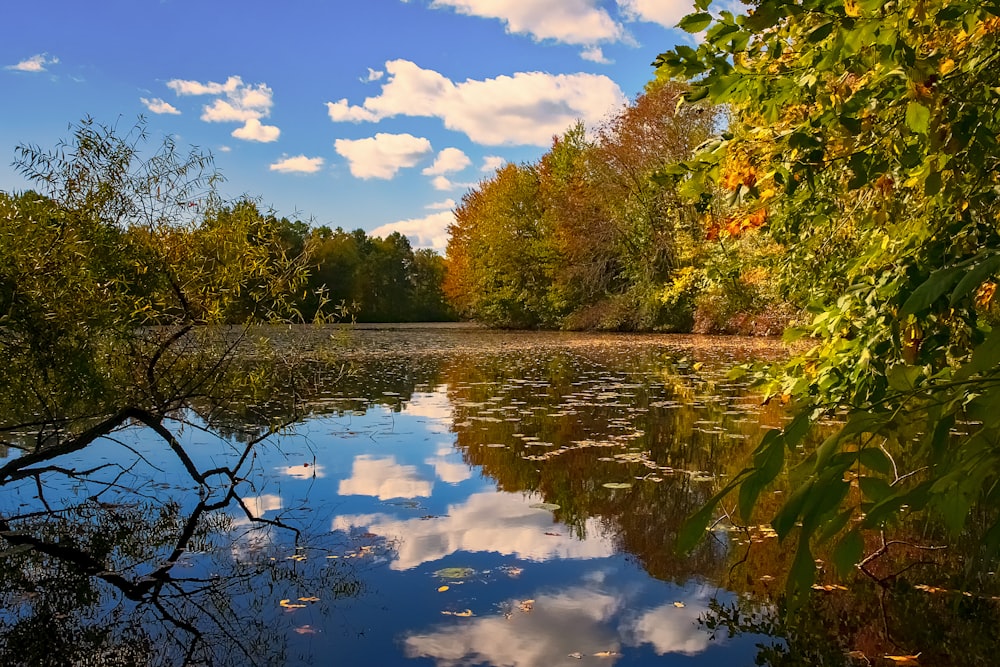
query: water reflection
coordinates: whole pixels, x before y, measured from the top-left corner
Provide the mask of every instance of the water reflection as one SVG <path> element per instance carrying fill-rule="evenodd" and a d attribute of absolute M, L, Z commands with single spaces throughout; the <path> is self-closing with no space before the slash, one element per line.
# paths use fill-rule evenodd
<path fill-rule="evenodd" d="M 292 417 L 279 400 L 261 408 L 189 411 L 166 423 L 173 444 L 142 423 L 125 421 L 80 450 L 44 460 L 0 460 L 0 659 L 6 664 L 59 664 L 94 661 L 124 664 L 322 664 L 333 655 L 346 664 L 512 665 L 662 664 L 665 657 L 694 664 L 851 664 L 851 650 L 875 657 L 897 649 L 926 650 L 932 627 L 904 619 L 933 613 L 951 644 L 934 656 L 962 655 L 970 665 L 991 652 L 985 640 L 973 651 L 972 633 L 987 634 L 998 613 L 986 597 L 951 596 L 961 613 L 948 612 L 946 598 L 911 589 L 878 590 L 855 581 L 852 591 L 818 595 L 794 627 L 783 623 L 780 580 L 788 566 L 786 549 L 766 530 L 720 524 L 694 554 L 676 554 L 672 544 L 684 517 L 740 468 L 762 431 L 784 423 L 780 406 L 761 407 L 748 388 L 725 377 L 730 362 L 763 351 L 743 349 L 742 343 L 671 338 L 408 332 L 406 350 L 393 349 L 391 333 L 358 331 L 339 355 L 353 372 L 316 365 L 299 372 L 316 378 L 300 398 L 308 411 L 292 428 L 271 434 L 266 425 Z"/>

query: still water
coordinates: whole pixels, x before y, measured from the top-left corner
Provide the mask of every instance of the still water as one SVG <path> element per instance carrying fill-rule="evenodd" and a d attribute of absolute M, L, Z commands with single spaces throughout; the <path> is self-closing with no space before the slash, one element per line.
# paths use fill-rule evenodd
<path fill-rule="evenodd" d="M 227 426 L 194 406 L 166 425 L 177 438 L 173 447 L 144 427 L 131 426 L 3 485 L 0 508 L 9 530 L 30 525 L 33 542 L 22 539 L 1 553 L 0 652 L 8 664 L 406 665 L 547 667 L 561 665 L 751 665 L 767 651 L 783 652 L 783 641 L 753 633 L 715 630 L 720 609 L 748 609 L 762 618 L 771 615 L 787 555 L 764 525 L 737 532 L 723 520 L 692 555 L 676 554 L 672 544 L 683 519 L 727 477 L 738 472 L 763 430 L 781 426 L 786 416 L 725 373 L 736 362 L 784 355 L 778 342 L 747 339 L 489 332 L 468 327 L 342 329 L 334 332 L 335 354 L 304 403 L 305 415 L 277 433 Z M 330 340 L 330 331 L 314 331 L 279 343 L 308 358 L 313 339 Z"/>

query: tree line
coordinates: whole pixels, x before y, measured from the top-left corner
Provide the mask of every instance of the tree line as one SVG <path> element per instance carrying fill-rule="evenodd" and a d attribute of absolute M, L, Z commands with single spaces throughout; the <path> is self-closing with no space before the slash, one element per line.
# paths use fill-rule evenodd
<path fill-rule="evenodd" d="M 726 121 L 723 106 L 682 102 L 688 85 L 665 77 L 649 82 L 642 94 L 589 133 L 580 123 L 554 139 L 550 150 L 535 163 L 509 164 L 465 195 L 456 210 L 447 252 L 446 294 L 460 315 L 495 326 L 582 329 L 778 333 L 791 310 L 769 277 L 781 254 L 779 247 L 741 232 L 761 226 L 763 220 L 738 214 L 738 207 L 722 187 L 714 194 L 695 198 L 669 175 L 670 166 L 689 158 L 699 146 L 717 134 Z M 734 216 L 721 227 L 717 221 L 726 211 Z"/>

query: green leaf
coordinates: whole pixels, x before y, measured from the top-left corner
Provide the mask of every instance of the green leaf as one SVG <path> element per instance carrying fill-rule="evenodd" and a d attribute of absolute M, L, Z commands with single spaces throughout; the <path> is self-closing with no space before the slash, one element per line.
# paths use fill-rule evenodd
<path fill-rule="evenodd" d="M 955 379 L 960 380 L 966 379 L 977 373 L 995 368 L 1000 366 L 1000 325 L 993 328 L 984 341 L 975 348 L 969 362 L 958 370 L 955 375 Z"/>
<path fill-rule="evenodd" d="M 858 479 L 859 487 L 863 495 L 874 503 L 880 502 L 893 493 L 892 487 L 883 478 L 863 476 Z"/>
<path fill-rule="evenodd" d="M 923 373 L 923 368 L 919 366 L 914 366 L 901 364 L 891 368 L 887 374 L 887 380 L 890 388 L 896 391 L 903 392 L 910 392 L 917 388 L 917 381 Z"/>
<path fill-rule="evenodd" d="M 792 565 L 790 569 L 786 583 L 786 594 L 790 612 L 798 609 L 806 600 L 810 592 L 810 588 L 815 580 L 815 561 L 810 549 L 809 538 L 811 531 L 803 530 L 800 535 Z"/>
<path fill-rule="evenodd" d="M 859 530 L 856 528 L 846 534 L 838 543 L 833 553 L 832 559 L 839 576 L 843 578 L 848 576 L 862 559 L 864 552 L 864 540 Z"/>
<path fill-rule="evenodd" d="M 697 33 L 702 31 L 712 23 L 713 17 L 708 12 L 700 12 L 687 15 L 680 20 L 677 26 L 683 30 L 690 33 Z"/>
<path fill-rule="evenodd" d="M 927 134 L 930 118 L 930 110 L 920 102 L 912 101 L 907 104 L 906 111 L 906 125 L 913 131 L 919 134 Z"/>
<path fill-rule="evenodd" d="M 859 452 L 859 460 L 860 464 L 878 473 L 885 475 L 889 475 L 893 473 L 893 468 L 892 463 L 888 456 L 880 449 L 876 447 L 867 447 Z"/>
<path fill-rule="evenodd" d="M 695 513 L 685 520 L 679 531 L 676 546 L 677 550 L 682 553 L 690 552 L 702 538 L 709 523 L 714 518 L 716 505 L 752 473 L 752 469 L 745 469 L 727 485 L 713 496 Z"/>
<path fill-rule="evenodd" d="M 993 255 L 973 266 L 958 283 L 952 293 L 950 298 L 950 302 L 952 306 L 956 305 L 959 300 L 977 288 L 985 280 L 1000 270 L 1000 255 Z"/>
<path fill-rule="evenodd" d="M 904 316 L 925 310 L 950 289 L 959 279 L 965 269 L 961 267 L 951 267 L 933 272 L 926 281 L 913 291 L 900 310 L 900 316 Z"/>

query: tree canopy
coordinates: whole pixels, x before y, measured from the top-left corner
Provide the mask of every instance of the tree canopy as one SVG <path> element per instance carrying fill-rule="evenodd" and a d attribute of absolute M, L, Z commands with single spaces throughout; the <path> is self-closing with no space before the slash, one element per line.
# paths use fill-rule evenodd
<path fill-rule="evenodd" d="M 994 294 L 1000 262 L 1000 145 L 1000 48 L 1000 5 L 990 1 L 760 0 L 745 15 L 709 14 L 706 0 L 679 25 L 705 37 L 697 49 L 681 45 L 657 58 L 658 75 L 691 81 L 688 99 L 728 105 L 732 119 L 721 138 L 665 173 L 688 195 L 703 200 L 721 189 L 731 191 L 730 203 L 786 249 L 783 288 L 809 301 L 813 321 L 798 332 L 814 342 L 768 384 L 772 392 L 797 404 L 795 420 L 764 439 L 750 464 L 691 523 L 689 541 L 699 536 L 719 501 L 738 488 L 740 514 L 748 520 L 763 488 L 786 473 L 796 488 L 771 521 L 782 538 L 797 534 L 797 554 L 788 589 L 794 600 L 807 590 L 815 571 L 811 549 L 818 541 L 836 540 L 837 566 L 845 573 L 862 559 L 864 530 L 888 530 L 903 517 L 926 510 L 954 532 L 973 531 L 992 555 L 1000 544 L 1000 412 L 1000 338 Z M 847 422 L 792 471 L 788 471 L 809 426 L 834 413 Z M 967 521 L 973 507 L 986 512 L 986 523 L 978 528 Z M 734 236 L 744 227 L 728 220 Z"/>

